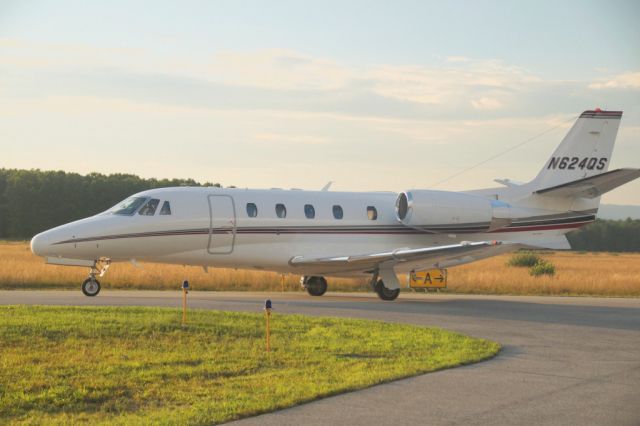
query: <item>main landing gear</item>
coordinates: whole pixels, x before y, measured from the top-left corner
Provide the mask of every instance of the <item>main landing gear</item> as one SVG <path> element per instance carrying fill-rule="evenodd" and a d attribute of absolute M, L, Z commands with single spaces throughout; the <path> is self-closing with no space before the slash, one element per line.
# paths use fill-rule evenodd
<path fill-rule="evenodd" d="M 386 301 L 393 301 L 398 297 L 400 292 L 400 288 L 390 289 L 386 287 L 383 280 L 378 278 L 378 274 L 379 273 L 375 272 L 372 277 L 370 284 L 381 300 Z"/>
<path fill-rule="evenodd" d="M 324 295 L 327 290 L 327 282 L 325 278 L 321 276 L 304 276 L 301 280 L 302 287 L 306 289 L 308 293 L 312 296 L 320 296 Z"/>
<path fill-rule="evenodd" d="M 327 290 L 327 282 L 325 278 L 321 276 L 303 276 L 300 281 L 303 288 L 312 296 L 323 296 Z M 377 271 L 373 274 L 370 285 L 382 301 L 393 301 L 399 296 L 400 288 L 391 289 L 386 287 L 383 279 L 380 279 Z"/>
<path fill-rule="evenodd" d="M 380 299 L 386 301 L 392 301 L 396 299 L 400 293 L 400 289 L 390 289 L 386 288 L 382 279 L 378 279 L 376 283 L 374 288 Z"/>
<path fill-rule="evenodd" d="M 97 273 L 100 278 L 105 274 L 108 269 L 110 265 L 110 261 L 97 261 L 91 269 L 89 273 L 89 277 L 83 282 L 81 287 L 82 293 L 86 296 L 93 297 L 99 294 L 101 288 L 100 283 L 96 278 Z M 99 264 L 101 264 L 100 268 L 98 269 Z"/>

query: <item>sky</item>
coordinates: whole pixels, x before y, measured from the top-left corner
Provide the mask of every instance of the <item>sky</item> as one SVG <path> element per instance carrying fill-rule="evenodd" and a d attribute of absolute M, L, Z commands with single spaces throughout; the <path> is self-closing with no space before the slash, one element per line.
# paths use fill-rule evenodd
<path fill-rule="evenodd" d="M 496 177 L 526 182 L 536 175 L 582 110 L 598 108 L 624 111 L 610 168 L 640 167 L 640 10 L 639 1 L 465 1 L 186 1 L 111 1 L 105 2 L 4 0 L 0 2 L 0 167 L 110 173 L 133 173 L 144 177 L 187 178 L 241 187 L 318 189 L 333 180 L 332 190 L 399 191 L 415 188 L 462 190 L 494 186 Z M 640 182 L 633 182 L 602 197 L 605 203 L 640 205 Z"/>

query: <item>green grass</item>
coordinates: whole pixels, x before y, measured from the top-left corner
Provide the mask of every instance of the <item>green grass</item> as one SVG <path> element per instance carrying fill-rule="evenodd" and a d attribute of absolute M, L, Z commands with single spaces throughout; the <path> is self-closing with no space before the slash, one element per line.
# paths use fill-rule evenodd
<path fill-rule="evenodd" d="M 49 424 L 53 423 L 168 424 L 211 424 L 267 412 L 343 392 L 362 388 L 400 378 L 475 362 L 494 356 L 499 350 L 499 344 L 438 329 L 372 321 L 273 314 L 272 319 L 272 353 L 264 352 L 264 316 L 260 314 L 193 310 L 189 312 L 189 325 L 180 327 L 181 310 L 161 308 L 61 307 L 0 306 L 0 423 Z"/>
<path fill-rule="evenodd" d="M 535 266 L 538 262 L 542 260 L 541 257 L 534 253 L 527 251 L 519 252 L 513 254 L 505 265 L 515 267 L 531 267 Z"/>
<path fill-rule="evenodd" d="M 546 260 L 540 259 L 535 265 L 530 268 L 530 275 L 538 277 L 539 276 L 546 275 L 553 276 L 555 273 L 555 266 Z"/>

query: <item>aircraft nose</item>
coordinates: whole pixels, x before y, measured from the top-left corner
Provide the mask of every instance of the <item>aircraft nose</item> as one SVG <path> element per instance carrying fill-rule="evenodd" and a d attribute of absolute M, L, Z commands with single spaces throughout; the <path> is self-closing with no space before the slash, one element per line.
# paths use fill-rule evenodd
<path fill-rule="evenodd" d="M 48 248 L 50 244 L 50 239 L 46 232 L 41 232 L 43 233 L 38 234 L 32 238 L 30 244 L 31 250 L 35 255 L 40 256 L 45 256 Z"/>

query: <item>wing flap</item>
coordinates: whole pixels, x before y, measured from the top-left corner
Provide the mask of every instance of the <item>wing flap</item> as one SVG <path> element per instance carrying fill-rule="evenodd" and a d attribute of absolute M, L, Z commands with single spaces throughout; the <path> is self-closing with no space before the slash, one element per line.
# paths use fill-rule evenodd
<path fill-rule="evenodd" d="M 574 197 L 595 198 L 639 177 L 640 177 L 640 169 L 623 168 L 607 172 L 597 175 L 555 186 L 536 191 L 533 193 L 544 195 L 566 197 Z"/>
<path fill-rule="evenodd" d="M 464 242 L 457 244 L 413 249 L 403 248 L 390 251 L 360 255 L 329 257 L 294 256 L 289 262 L 292 267 L 306 268 L 327 273 L 349 272 L 375 270 L 382 264 L 394 266 L 405 265 L 409 267 L 432 266 L 446 267 L 466 263 L 517 249 L 521 244 L 508 242 L 490 241 L 481 242 Z"/>
<path fill-rule="evenodd" d="M 536 249 L 545 248 L 543 249 L 564 250 L 570 250 L 571 248 L 566 235 L 549 235 L 535 236 L 528 234 L 521 236 L 513 236 L 514 242 L 521 244 L 527 248 Z"/>

